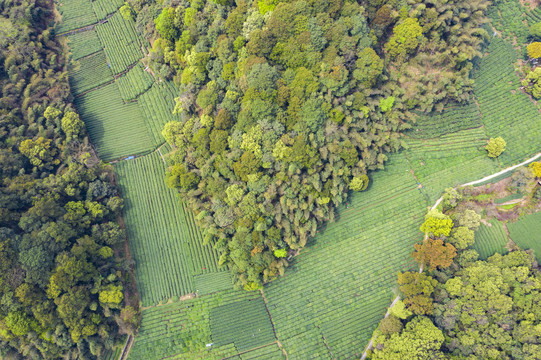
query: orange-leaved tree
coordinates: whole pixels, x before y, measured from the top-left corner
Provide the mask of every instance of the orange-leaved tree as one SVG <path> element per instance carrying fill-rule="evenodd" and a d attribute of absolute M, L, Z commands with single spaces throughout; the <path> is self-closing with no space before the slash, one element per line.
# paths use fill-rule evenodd
<path fill-rule="evenodd" d="M 451 244 L 445 243 L 440 239 L 428 239 L 421 244 L 414 244 L 415 250 L 412 254 L 413 258 L 420 264 L 425 263 L 431 271 L 437 268 L 442 269 L 449 267 L 452 264 L 453 260 L 457 254 L 456 248 Z"/>

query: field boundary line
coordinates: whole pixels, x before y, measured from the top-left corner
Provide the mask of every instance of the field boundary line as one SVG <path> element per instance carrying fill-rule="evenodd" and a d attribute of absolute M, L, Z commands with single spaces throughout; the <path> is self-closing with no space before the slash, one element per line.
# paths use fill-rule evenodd
<path fill-rule="evenodd" d="M 541 152 L 537 153 L 537 154 L 518 164 L 511 166 L 491 175 L 485 177 L 481 179 L 466 183 L 455 186 L 455 188 L 460 187 L 464 187 L 473 185 L 487 181 L 511 171 L 513 171 L 518 168 L 532 162 L 541 157 Z M 370 341 L 366 347 L 360 360 L 364 360 L 367 356 L 367 351 L 373 349 L 373 338 L 371 338 Z M 395 304 L 400 300 L 400 295 L 397 295 L 391 304 L 388 308 L 384 318 L 386 318 L 390 315 L 390 311 Z M 435 203 L 430 209 L 433 210 L 440 204 L 443 199 L 443 194 Z M 422 263 L 419 269 L 419 273 L 422 273 L 424 268 Z M 428 234 L 425 234 L 424 241 L 428 240 Z M 508 238 L 510 236 L 507 234 Z"/>
<path fill-rule="evenodd" d="M 101 48 L 101 49 L 94 52 L 90 54 L 84 56 L 75 60 L 71 60 L 70 58 L 70 61 L 77 62 L 81 60 L 83 60 L 92 56 L 100 52 L 101 51 L 103 51 L 103 48 Z"/>
<path fill-rule="evenodd" d="M 286 356 L 286 360 L 288 359 L 288 355 L 285 349 L 279 341 L 277 335 L 275 328 L 275 325 L 269 310 L 268 307 L 268 303 L 264 293 L 263 289 L 260 289 L 260 291 L 262 298 L 264 302 L 265 308 L 267 312 L 273 331 L 276 341 L 280 349 L 284 354 Z"/>
<path fill-rule="evenodd" d="M 91 92 L 97 90 L 113 83 L 115 83 L 115 79 L 113 77 L 113 79 L 107 82 L 90 89 L 87 90 L 81 93 L 74 96 L 74 100 L 76 98 L 78 98 Z"/>
<path fill-rule="evenodd" d="M 65 32 L 64 33 L 56 34 L 55 37 L 63 37 L 75 34 L 80 32 L 84 32 L 95 28 L 96 25 L 103 24 L 109 21 L 107 20 L 112 17 L 117 11 L 118 13 L 118 8 L 116 11 L 108 15 L 103 19 L 99 20 L 95 23 L 82 27 Z"/>
<path fill-rule="evenodd" d="M 276 340 L 276 341 L 250 349 L 233 355 L 222 358 L 220 359 L 223 360 L 230 359 L 243 354 L 253 351 L 270 346 L 278 343 L 278 340 Z"/>
<path fill-rule="evenodd" d="M 158 147 L 157 150 L 159 153 L 162 160 L 164 164 L 165 166 L 166 164 L 166 162 L 164 158 L 162 153 L 161 152 L 160 147 Z"/>

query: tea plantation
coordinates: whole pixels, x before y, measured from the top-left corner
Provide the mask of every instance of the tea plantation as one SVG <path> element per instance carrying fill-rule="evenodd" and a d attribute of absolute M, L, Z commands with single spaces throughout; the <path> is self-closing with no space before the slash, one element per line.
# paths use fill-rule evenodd
<path fill-rule="evenodd" d="M 166 122 L 182 120 L 173 111 L 179 89 L 171 82 L 161 82 L 141 61 L 149 44 L 137 32 L 134 21 L 124 19 L 118 11 L 123 1 L 64 0 L 57 8 L 64 20 L 57 28 L 57 35 L 65 37 L 70 50 L 69 77 L 75 103 L 100 158 L 112 163 L 125 205 L 123 214 L 135 270 L 135 277 L 142 308 L 142 322 L 128 359 L 284 359 L 351 359 L 360 357 L 372 334 L 395 295 L 397 272 L 415 269 L 417 265 L 410 256 L 414 244 L 423 239 L 419 226 L 426 212 L 445 188 L 481 178 L 517 163 L 539 151 L 541 140 L 541 114 L 527 95 L 518 90 L 520 80 L 513 67 L 518 55 L 510 41 L 491 35 L 486 54 L 473 74 L 475 81 L 475 101 L 446 108 L 442 113 L 418 114 L 416 124 L 402 135 L 406 149 L 389 156 L 384 169 L 370 173 L 370 187 L 364 192 L 355 192 L 339 210 L 337 218 L 319 229 L 318 235 L 294 258 L 285 275 L 255 291 L 233 291 L 229 269 L 220 266 L 220 253 L 204 241 L 193 215 L 164 181 L 168 149 L 161 131 Z M 534 249 L 541 255 L 540 240 L 531 235 L 541 233 L 539 212 L 509 225 L 510 235 L 519 246 Z M 483 259 L 496 252 L 504 253 L 507 240 L 502 225 L 494 221 L 491 227 L 482 225 L 475 245 Z M 507 149 L 498 160 L 488 158 L 484 148 L 489 138 L 505 134 Z M 528 19 L 541 19 L 540 10 L 527 14 Z M 115 360 L 120 352 L 106 355 Z"/>

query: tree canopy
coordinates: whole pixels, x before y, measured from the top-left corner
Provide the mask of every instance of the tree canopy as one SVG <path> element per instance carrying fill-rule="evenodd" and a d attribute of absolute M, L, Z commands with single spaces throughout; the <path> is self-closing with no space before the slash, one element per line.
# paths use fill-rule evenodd
<path fill-rule="evenodd" d="M 288 259 L 276 256 L 278 249 L 297 250 L 303 247 L 322 222 L 333 219 L 335 207 L 347 201 L 348 191 L 363 191 L 369 186 L 369 171 L 383 168 L 388 153 L 402 148 L 399 131 L 407 129 L 414 116 L 413 109 L 434 110 L 447 101 L 461 101 L 468 98 L 472 82 L 469 78 L 470 60 L 476 55 L 484 32 L 479 26 L 485 21 L 478 11 L 485 7 L 486 1 L 440 1 L 429 9 L 421 2 L 408 7 L 377 2 L 285 1 L 242 1 L 182 2 L 173 7 L 168 3 L 138 6 L 136 1 L 128 1 L 136 13 L 137 26 L 150 38 L 157 37 L 148 58 L 149 67 L 157 74 L 180 84 L 181 96 L 176 99 L 176 112 L 181 114 L 183 122 L 166 124 L 163 135 L 176 151 L 169 164 L 167 183 L 178 190 L 196 213 L 208 240 L 222 253 L 221 261 L 232 269 L 239 286 L 254 287 L 271 280 L 284 271 Z M 438 79 L 413 75 L 418 65 L 431 61 Z M 448 50 L 455 46 L 462 49 L 459 55 Z"/>
<path fill-rule="evenodd" d="M 495 138 L 490 138 L 490 139 L 486 147 L 485 147 L 488 153 L 488 157 L 495 158 L 502 154 L 505 150 L 506 143 L 504 139 L 502 137 L 499 137 Z"/>
<path fill-rule="evenodd" d="M 52 35 L 53 2 L 15 0 L 0 9 L 2 39 L 9 27 L 9 45 L 2 44 L 0 51 L 3 66 L 0 75 L 1 98 L 0 111 L 0 358 L 53 359 L 99 359 L 126 333 L 134 333 L 138 323 L 137 300 L 126 291 L 130 264 L 119 253 L 112 255 L 125 238 L 124 232 L 117 222 L 123 204 L 112 181 L 112 168 L 100 163 L 88 141 L 83 124 L 73 107 L 65 70 L 65 58 L 61 46 Z"/>

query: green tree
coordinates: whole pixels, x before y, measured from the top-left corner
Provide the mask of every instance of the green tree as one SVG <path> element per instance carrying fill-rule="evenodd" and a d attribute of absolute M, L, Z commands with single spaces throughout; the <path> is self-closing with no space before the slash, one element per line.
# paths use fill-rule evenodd
<path fill-rule="evenodd" d="M 403 57 L 407 54 L 413 52 L 417 47 L 419 43 L 419 39 L 422 35 L 422 30 L 417 18 L 408 18 L 398 24 L 393 29 L 393 34 L 389 40 L 385 45 L 385 49 L 391 57 L 396 57 L 400 56 Z"/>
<path fill-rule="evenodd" d="M 498 137 L 496 138 L 490 138 L 489 142 L 485 148 L 488 152 L 488 156 L 492 158 L 495 158 L 501 155 L 505 150 L 506 143 L 504 139 L 502 137 Z"/>
<path fill-rule="evenodd" d="M 103 290 L 99 292 L 99 299 L 100 303 L 106 304 L 110 306 L 118 306 L 122 302 L 123 298 L 123 289 L 121 285 L 116 286 L 112 284 L 108 284 Z"/>
<path fill-rule="evenodd" d="M 394 315 L 390 315 L 383 319 L 380 323 L 378 327 L 378 331 L 382 333 L 384 335 L 391 335 L 395 333 L 399 333 L 403 328 L 403 325 L 399 318 L 395 317 Z"/>
<path fill-rule="evenodd" d="M 383 61 L 372 48 L 368 47 L 359 52 L 358 58 L 355 64 L 356 68 L 353 72 L 353 77 L 357 80 L 364 86 L 367 88 L 369 88 L 373 86 L 378 78 L 383 72 Z"/>
<path fill-rule="evenodd" d="M 62 115 L 62 111 L 59 110 L 52 106 L 48 106 L 45 111 L 44 113 L 44 117 L 48 120 L 51 121 L 58 118 Z"/>
<path fill-rule="evenodd" d="M 527 52 L 529 57 L 532 58 L 540 58 L 541 56 L 541 42 L 531 42 L 527 47 Z"/>
<path fill-rule="evenodd" d="M 398 281 L 400 291 L 404 294 L 404 303 L 407 307 L 407 309 L 418 315 L 430 314 L 434 311 L 433 300 L 431 296 L 438 282 L 430 276 L 416 272 L 398 273 Z"/>
<path fill-rule="evenodd" d="M 285 258 L 287 255 L 287 250 L 285 249 L 276 249 L 278 250 L 274 250 L 274 256 L 278 258 Z"/>
<path fill-rule="evenodd" d="M 76 138 L 80 135 L 84 128 L 84 123 L 80 119 L 78 114 L 71 111 L 66 112 L 61 120 L 61 125 L 62 129 L 66 135 L 68 140 L 71 139 Z"/>
<path fill-rule="evenodd" d="M 530 93 L 533 97 L 537 99 L 541 98 L 541 68 L 537 66 L 534 70 L 529 72 L 524 80 L 522 80 L 521 85 L 524 86 L 526 92 Z"/>
<path fill-rule="evenodd" d="M 174 8 L 168 7 L 170 8 L 164 8 L 158 17 L 154 21 L 156 29 L 159 33 L 161 37 L 169 41 L 174 42 L 178 35 L 178 30 L 174 23 L 175 16 L 175 12 Z"/>
<path fill-rule="evenodd" d="M 529 167 L 536 178 L 541 178 L 541 162 L 534 162 L 529 165 Z"/>
<path fill-rule="evenodd" d="M 536 23 L 531 26 L 530 25 L 529 31 L 530 35 L 536 39 L 539 40 L 541 39 L 541 22 L 537 22 L 539 23 Z"/>
<path fill-rule="evenodd" d="M 123 18 L 128 21 L 134 21 L 135 19 L 135 13 L 133 9 L 129 3 L 127 2 L 126 1 L 122 7 L 120 7 L 119 11 Z"/>
<path fill-rule="evenodd" d="M 41 137 L 39 137 L 35 140 L 27 139 L 21 142 L 19 147 L 19 151 L 29 159 L 31 164 L 41 169 L 51 164 L 56 165 L 60 163 L 59 159 L 54 159 L 54 157 L 57 153 L 57 151 L 51 144 L 52 140 Z"/>
<path fill-rule="evenodd" d="M 475 235 L 474 231 L 464 226 L 460 226 L 452 230 L 451 237 L 446 240 L 453 245 L 459 250 L 463 250 L 470 246 L 474 244 L 475 240 Z"/>
<path fill-rule="evenodd" d="M 472 230 L 477 231 L 481 223 L 481 217 L 478 213 L 471 209 L 464 209 L 466 210 L 456 212 L 453 216 L 456 223 L 460 226 L 466 227 Z"/>
<path fill-rule="evenodd" d="M 391 110 L 394 104 L 395 98 L 392 96 L 390 96 L 386 98 L 380 98 L 379 105 L 379 107 L 383 113 L 387 112 Z"/>
<path fill-rule="evenodd" d="M 421 225 L 420 230 L 429 236 L 437 237 L 444 236 L 449 236 L 453 226 L 453 222 L 450 217 L 442 213 L 439 210 L 435 209 L 429 211 L 425 217 L 425 222 Z"/>
<path fill-rule="evenodd" d="M 180 187 L 186 190 L 190 190 L 196 188 L 201 178 L 193 172 L 189 171 L 183 164 L 176 164 L 172 166 L 166 174 L 166 183 L 169 187 L 174 188 L 178 188 Z"/>
<path fill-rule="evenodd" d="M 369 179 L 367 175 L 364 174 L 358 177 L 353 177 L 349 185 L 349 189 L 353 191 L 363 191 L 367 188 L 369 183 Z"/>
<path fill-rule="evenodd" d="M 445 189 L 442 199 L 442 202 L 445 208 L 453 208 L 457 206 L 458 204 L 462 199 L 462 194 L 460 193 L 455 189 L 451 187 Z"/>
<path fill-rule="evenodd" d="M 422 360 L 443 359 L 444 355 L 440 350 L 445 338 L 441 330 L 436 327 L 429 318 L 420 316 L 415 318 L 407 324 L 402 332 L 392 334 L 389 340 L 383 342 L 380 347 L 377 343 L 372 358 L 374 360 L 402 360 L 409 359 Z"/>
<path fill-rule="evenodd" d="M 390 308 L 390 314 L 391 314 L 400 319 L 404 320 L 410 317 L 413 313 L 409 310 L 406 307 L 406 306 L 402 300 L 398 300 L 393 307 Z"/>
<path fill-rule="evenodd" d="M 31 322 L 30 318 L 20 311 L 11 312 L 5 317 L 4 322 L 11 332 L 16 336 L 24 336 L 31 331 Z"/>

